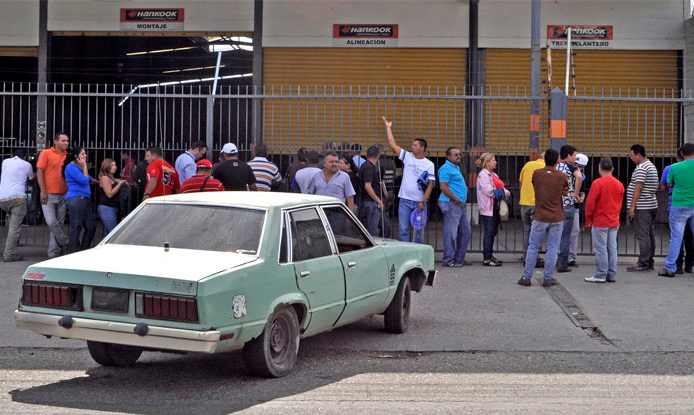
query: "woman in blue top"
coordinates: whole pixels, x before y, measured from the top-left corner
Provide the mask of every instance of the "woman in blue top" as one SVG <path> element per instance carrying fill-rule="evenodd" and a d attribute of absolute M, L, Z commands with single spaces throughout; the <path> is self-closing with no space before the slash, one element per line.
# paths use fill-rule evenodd
<path fill-rule="evenodd" d="M 87 169 L 87 157 L 85 149 L 80 146 L 68 152 L 63 167 L 63 174 L 67 183 L 68 189 L 65 199 L 69 212 L 69 251 L 72 253 L 87 249 L 91 246 L 95 233 L 95 218 L 90 198 L 91 194 L 89 185 L 94 180 L 89 175 Z M 84 233 L 80 241 L 80 235 L 84 228 Z"/>

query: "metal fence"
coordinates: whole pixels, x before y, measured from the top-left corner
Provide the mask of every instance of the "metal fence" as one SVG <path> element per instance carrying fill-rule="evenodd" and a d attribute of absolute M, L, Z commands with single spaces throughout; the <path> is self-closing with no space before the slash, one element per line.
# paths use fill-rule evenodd
<path fill-rule="evenodd" d="M 284 172 L 300 147 L 319 150 L 330 147 L 345 150 L 355 143 L 365 149 L 372 144 L 381 143 L 387 148 L 381 116 L 385 115 L 394 122 L 394 133 L 399 144 L 407 149 L 414 137 L 424 137 L 429 141 L 428 156 L 438 168 L 445 162 L 445 149 L 452 146 L 460 147 L 465 156 L 461 167 L 469 184 L 468 213 L 474 223 L 470 251 L 481 251 L 482 236 L 477 221 L 474 160 L 483 151 L 493 152 L 499 161 L 497 171 L 511 193 L 512 218 L 503 224 L 495 243 L 497 252 L 523 252 L 522 227 L 519 216 L 519 171 L 529 159 L 528 139 L 531 96 L 526 88 L 489 88 L 478 90 L 459 87 L 394 86 L 278 86 L 255 90 L 251 87 L 221 86 L 213 96 L 208 85 L 147 86 L 50 84 L 40 91 L 36 84 L 0 84 L 0 155 L 4 159 L 16 148 L 25 148 L 33 159 L 37 156 L 37 124 L 40 104 L 46 107 L 45 133 L 49 138 L 59 131 L 67 132 L 73 145 L 84 145 L 93 164 L 90 171 L 96 177 L 100 162 L 105 158 L 113 158 L 122 165 L 124 152 L 139 162 L 148 146 L 159 145 L 164 151 L 164 158 L 171 162 L 195 140 L 205 140 L 214 161 L 224 143 L 233 142 L 238 146 L 242 158 L 249 158 L 253 143 L 262 139 L 270 148 L 272 158 Z M 567 141 L 591 158 L 585 172 L 588 186 L 598 175 L 597 168 L 599 157 L 613 157 L 616 175 L 626 186 L 634 167 L 628 157 L 630 145 L 638 142 L 646 146 L 649 157 L 660 171 L 674 160 L 675 151 L 682 141 L 682 102 L 691 102 L 676 91 L 584 89 L 568 99 Z M 47 232 L 37 203 L 33 202 L 23 230 L 21 244 L 37 246 L 47 245 Z M 430 203 L 430 221 L 424 241 L 442 251 L 442 219 L 435 203 Z M 669 238 L 666 221 L 667 195 L 661 194 L 658 221 L 657 254 L 666 255 Z M 543 96 L 540 100 L 541 113 L 540 150 L 549 146 L 549 98 Z M 638 249 L 632 230 L 625 226 L 620 229 L 619 250 L 621 254 L 636 254 Z M 579 240 L 578 253 L 588 254 L 592 251 L 589 231 L 582 231 Z M 0 244 L 4 243 L 5 220 L 0 216 Z M 397 231 L 396 205 L 389 210 L 392 222 Z M 400 166 L 399 160 L 391 153 L 390 157 Z"/>

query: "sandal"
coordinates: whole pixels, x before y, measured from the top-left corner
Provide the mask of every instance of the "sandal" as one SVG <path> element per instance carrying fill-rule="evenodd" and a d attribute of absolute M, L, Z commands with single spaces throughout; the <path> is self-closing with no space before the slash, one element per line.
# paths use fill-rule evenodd
<path fill-rule="evenodd" d="M 496 267 L 502 266 L 502 263 L 492 258 L 493 259 L 487 259 L 483 261 L 483 265 L 485 266 L 489 266 Z"/>

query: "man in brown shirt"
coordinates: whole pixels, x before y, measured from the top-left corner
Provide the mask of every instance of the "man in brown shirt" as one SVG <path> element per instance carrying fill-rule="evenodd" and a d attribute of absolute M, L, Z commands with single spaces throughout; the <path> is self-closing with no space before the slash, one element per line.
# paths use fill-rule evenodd
<path fill-rule="evenodd" d="M 532 273 L 536 263 L 539 251 L 546 237 L 547 239 L 547 249 L 545 261 L 543 287 L 555 286 L 556 281 L 553 277 L 563 227 L 564 213 L 562 195 L 567 195 L 569 188 L 566 174 L 556 170 L 556 165 L 559 155 L 556 150 L 548 149 L 545 153 L 545 167 L 538 169 L 533 173 L 532 180 L 535 193 L 535 212 L 530 234 L 528 250 L 526 254 L 524 273 L 517 283 L 523 286 L 530 286 Z"/>

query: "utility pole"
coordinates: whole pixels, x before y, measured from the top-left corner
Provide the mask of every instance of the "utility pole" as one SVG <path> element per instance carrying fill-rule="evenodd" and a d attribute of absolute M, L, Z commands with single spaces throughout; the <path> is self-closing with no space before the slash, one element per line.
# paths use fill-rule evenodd
<path fill-rule="evenodd" d="M 37 153 L 45 149 L 47 142 L 46 118 L 47 108 L 47 99 L 46 95 L 47 89 L 47 63 L 48 47 L 47 16 L 48 0 L 40 0 L 39 5 L 39 42 L 37 91 L 39 94 L 36 101 L 36 147 Z"/>
<path fill-rule="evenodd" d="M 263 31 L 263 0 L 254 0 L 254 21 L 253 44 L 253 94 L 264 94 L 263 77 L 263 47 L 262 43 Z M 252 144 L 263 142 L 263 98 L 253 98 L 252 128 Z"/>
<path fill-rule="evenodd" d="M 531 0 L 531 97 L 531 101 L 529 143 L 530 158 L 535 159 L 539 153 L 540 108 L 540 66 L 541 56 L 540 41 L 541 19 L 541 0 Z"/>

